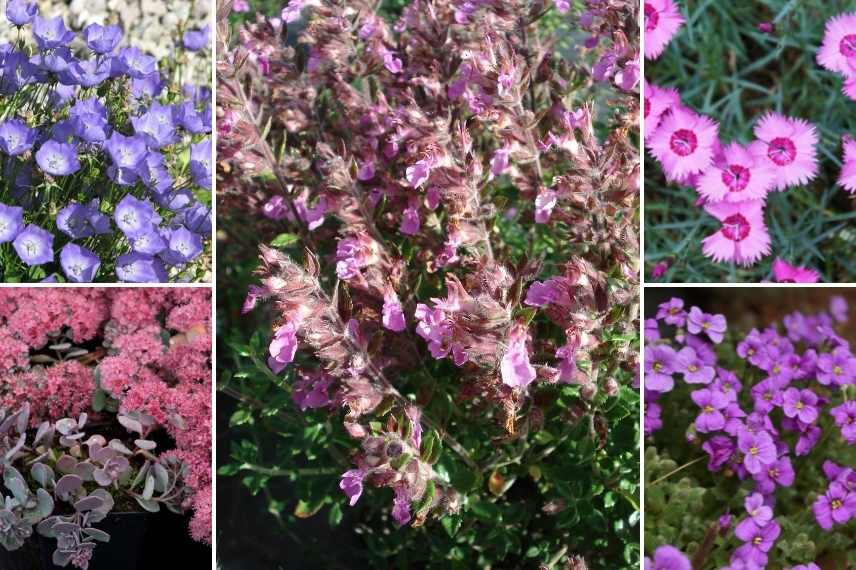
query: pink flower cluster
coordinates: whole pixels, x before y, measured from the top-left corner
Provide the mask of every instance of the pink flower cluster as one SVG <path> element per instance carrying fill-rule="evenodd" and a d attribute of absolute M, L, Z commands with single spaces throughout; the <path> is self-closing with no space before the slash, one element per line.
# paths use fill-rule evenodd
<path fill-rule="evenodd" d="M 121 413 L 142 413 L 148 415 L 174 439 L 176 449 L 169 451 L 186 465 L 186 484 L 192 491 L 184 505 L 195 512 L 190 529 L 196 540 L 209 541 L 211 530 L 211 303 L 209 290 L 144 288 L 134 289 L 32 289 L 10 288 L 0 290 L 0 407 L 13 408 L 29 402 L 33 423 L 90 413 L 94 394 L 99 387 L 117 400 Z"/>
<path fill-rule="evenodd" d="M 717 122 L 683 105 L 678 90 L 644 83 L 645 144 L 660 164 L 668 181 L 693 187 L 699 195 L 697 204 L 720 222 L 720 229 L 703 240 L 703 253 L 714 261 L 750 266 L 771 252 L 771 240 L 764 217 L 767 194 L 807 184 L 818 175 L 818 133 L 816 127 L 806 120 L 770 112 L 759 119 L 754 128 L 755 140 L 746 146 L 735 141 L 727 143 L 720 142 Z M 827 27 L 827 35 L 818 57 L 821 64 L 836 71 L 856 73 L 856 35 L 847 33 L 856 26 L 856 14 L 841 16 L 830 21 Z M 683 20 L 672 0 L 646 2 L 646 57 L 657 58 L 670 40 Z M 839 184 L 850 192 L 856 192 L 856 143 L 846 134 L 843 139 L 845 156 Z M 790 266 L 783 260 L 777 260 L 776 279 L 780 281 L 817 281 L 817 274 L 813 270 Z"/>

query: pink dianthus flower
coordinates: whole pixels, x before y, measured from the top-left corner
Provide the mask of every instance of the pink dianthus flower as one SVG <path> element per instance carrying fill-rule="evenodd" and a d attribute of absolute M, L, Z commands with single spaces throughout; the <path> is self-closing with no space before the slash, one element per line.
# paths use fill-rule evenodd
<path fill-rule="evenodd" d="M 644 4 L 645 36 L 645 59 L 657 59 L 685 21 L 677 6 L 673 0 L 646 0 Z"/>
<path fill-rule="evenodd" d="M 708 117 L 697 114 L 686 108 L 676 108 L 672 113 L 664 117 L 659 127 L 649 140 L 649 149 L 662 165 L 668 179 L 674 181 L 682 181 L 691 175 L 703 172 L 712 164 L 715 146 L 718 141 L 718 125 Z"/>
<path fill-rule="evenodd" d="M 816 153 L 816 146 L 818 142 L 818 135 L 815 127 L 803 119 L 785 117 L 776 113 L 768 113 L 755 125 L 754 134 L 759 140 L 750 145 L 750 151 L 763 163 L 770 167 L 775 177 L 775 190 L 781 191 L 789 187 L 805 184 L 815 177 L 818 171 L 818 163 Z"/>
<path fill-rule="evenodd" d="M 721 228 L 714 234 L 704 239 L 702 244 L 704 254 L 717 262 L 731 262 L 746 266 L 754 264 L 762 257 L 770 253 L 770 237 L 763 219 L 763 203 L 759 201 L 749 201 L 738 203 L 721 202 L 706 205 L 705 210 L 721 222 Z"/>

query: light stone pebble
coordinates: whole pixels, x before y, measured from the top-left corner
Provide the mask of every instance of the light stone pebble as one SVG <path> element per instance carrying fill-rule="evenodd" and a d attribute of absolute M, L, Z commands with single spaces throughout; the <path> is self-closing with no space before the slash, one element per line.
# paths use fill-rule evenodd
<path fill-rule="evenodd" d="M 191 28 L 200 28 L 210 21 L 210 0 L 88 0 L 40 0 L 38 3 L 41 15 L 49 17 L 62 15 L 68 27 L 78 33 L 87 25 L 92 23 L 120 25 L 125 31 L 122 45 L 132 45 L 161 59 L 173 57 L 175 46 L 182 43 L 177 30 L 185 23 Z M 211 85 L 211 49 L 190 56 L 190 77 L 184 78 L 198 84 Z M 6 0 L 0 0 L 0 42 L 14 41 L 17 33 L 5 18 Z"/>

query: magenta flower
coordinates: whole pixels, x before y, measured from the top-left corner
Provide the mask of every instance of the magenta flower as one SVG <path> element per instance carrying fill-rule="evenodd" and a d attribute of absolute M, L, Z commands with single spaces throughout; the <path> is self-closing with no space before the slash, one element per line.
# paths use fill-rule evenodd
<path fill-rule="evenodd" d="M 851 193 L 856 193 L 856 140 L 846 134 L 843 138 L 844 157 L 842 169 L 838 180 L 838 184 Z"/>
<path fill-rule="evenodd" d="M 662 320 L 667 324 L 680 327 L 685 325 L 687 314 L 684 308 L 684 303 L 682 299 L 673 297 L 668 301 L 659 305 L 656 315 L 657 319 Z"/>
<path fill-rule="evenodd" d="M 721 343 L 727 328 L 727 323 L 724 315 L 716 315 L 704 313 L 697 307 L 691 307 L 687 321 L 687 328 L 690 333 L 698 335 L 704 333 L 716 344 Z"/>
<path fill-rule="evenodd" d="M 525 388 L 536 378 L 536 372 L 529 359 L 527 343 L 530 339 L 528 329 L 520 323 L 516 323 L 511 327 L 508 337 L 508 347 L 502 358 L 500 369 L 503 383 L 514 388 Z"/>
<path fill-rule="evenodd" d="M 685 21 L 673 0 L 646 0 L 644 4 L 645 30 L 645 59 L 657 59 Z"/>
<path fill-rule="evenodd" d="M 849 400 L 838 406 L 831 409 L 830 413 L 833 417 L 837 426 L 840 428 L 842 437 L 850 444 L 856 444 L 856 401 Z"/>
<path fill-rule="evenodd" d="M 691 394 L 692 401 L 701 408 L 701 413 L 696 417 L 695 424 L 697 430 L 702 433 L 708 433 L 721 430 L 725 425 L 725 417 L 721 411 L 729 405 L 729 400 L 720 392 L 707 389 L 693 391 Z"/>
<path fill-rule="evenodd" d="M 274 337 L 269 346 L 269 353 L 268 364 L 271 370 L 276 374 L 280 373 L 287 365 L 293 361 L 298 346 L 297 331 L 297 325 L 292 322 L 287 322 L 276 330 Z"/>
<path fill-rule="evenodd" d="M 645 127 L 644 138 L 647 141 L 660 125 L 662 117 L 675 108 L 679 107 L 681 103 L 680 95 L 676 89 L 672 88 L 665 88 L 650 84 L 644 81 L 644 109 Z"/>
<path fill-rule="evenodd" d="M 697 187 L 700 194 L 712 202 L 726 201 L 731 202 L 741 202 L 747 200 L 763 200 L 766 196 L 769 189 L 774 185 L 775 179 L 773 171 L 765 164 L 750 153 L 748 149 L 737 143 L 732 143 L 723 149 L 722 161 L 715 162 L 714 166 L 702 174 L 698 182 Z"/>
<path fill-rule="evenodd" d="M 815 127 L 803 119 L 785 117 L 776 113 L 769 113 L 758 121 L 753 132 L 759 140 L 750 145 L 750 150 L 760 163 L 765 164 L 771 169 L 775 178 L 775 190 L 782 191 L 789 187 L 805 184 L 817 175 L 818 165 L 816 150 L 818 135 Z"/>
<path fill-rule="evenodd" d="M 644 570 L 693 570 L 689 560 L 683 553 L 673 546 L 669 545 L 664 545 L 656 548 L 653 559 L 645 557 Z"/>
<path fill-rule="evenodd" d="M 755 528 L 749 533 L 745 527 L 743 532 L 738 532 L 739 526 L 735 531 L 736 536 L 746 543 L 735 551 L 734 556 L 752 562 L 761 567 L 766 566 L 767 560 L 767 555 L 766 553 L 770 551 L 781 532 L 781 527 L 777 522 L 773 521 L 761 528 Z"/>
<path fill-rule="evenodd" d="M 740 203 L 721 202 L 705 205 L 705 210 L 721 222 L 721 229 L 704 239 L 702 245 L 704 255 L 718 262 L 730 262 L 745 266 L 751 265 L 770 253 L 770 237 L 763 218 L 763 201 L 748 201 Z"/>
<path fill-rule="evenodd" d="M 817 365 L 817 378 L 818 382 L 824 385 L 835 385 L 842 386 L 853 383 L 856 378 L 856 358 L 851 353 L 848 347 L 844 346 L 839 346 L 830 353 L 821 354 L 818 358 Z"/>
<path fill-rule="evenodd" d="M 744 429 L 738 433 L 738 448 L 744 455 L 744 465 L 747 471 L 751 474 L 755 474 L 759 472 L 766 466 L 773 464 L 777 460 L 776 448 L 772 438 L 766 431 L 761 431 L 754 433 Z"/>
<path fill-rule="evenodd" d="M 817 407 L 818 398 L 816 394 L 809 389 L 788 388 L 783 394 L 783 403 L 782 407 L 786 416 L 792 418 L 796 418 L 804 423 L 809 424 L 813 423 L 817 418 L 819 413 Z"/>
<path fill-rule="evenodd" d="M 856 513 L 856 493 L 851 492 L 842 484 L 836 481 L 830 484 L 828 490 L 817 498 L 812 507 L 815 518 L 820 527 L 828 531 L 836 524 L 843 524 L 849 521 Z"/>
<path fill-rule="evenodd" d="M 746 510 L 749 516 L 740 522 L 735 529 L 735 535 L 745 541 L 759 533 L 761 529 L 768 525 L 772 521 L 773 515 L 772 508 L 764 504 L 764 498 L 761 494 L 756 492 L 746 497 L 744 504 Z"/>
<path fill-rule="evenodd" d="M 772 268 L 775 281 L 781 283 L 815 283 L 819 281 L 820 276 L 816 270 L 809 268 L 791 265 L 782 259 L 778 257 L 773 263 Z"/>
<path fill-rule="evenodd" d="M 644 381 L 645 389 L 657 392 L 670 392 L 674 387 L 674 382 L 673 375 L 676 370 L 677 358 L 676 352 L 670 347 L 666 345 L 649 345 L 645 347 L 645 353 L 644 362 L 645 366 Z"/>
<path fill-rule="evenodd" d="M 674 181 L 681 181 L 692 175 L 701 173 L 711 165 L 714 154 L 714 148 L 718 141 L 718 125 L 708 117 L 699 115 L 686 108 L 678 107 L 663 118 L 660 127 L 650 136 L 649 145 L 651 153 L 662 165 L 668 179 Z"/>
<path fill-rule="evenodd" d="M 339 486 L 349 499 L 349 505 L 354 506 L 362 494 L 363 488 L 363 481 L 368 472 L 362 469 L 353 469 L 345 472 L 342 476 Z"/>
<path fill-rule="evenodd" d="M 789 457 L 784 456 L 758 473 L 753 475 L 758 490 L 762 493 L 769 494 L 774 492 L 777 485 L 787 487 L 791 486 L 794 482 L 795 478 L 795 473 Z"/>
<path fill-rule="evenodd" d="M 569 300 L 568 294 L 568 290 L 565 279 L 561 277 L 552 277 L 543 282 L 535 281 L 529 287 L 524 303 L 529 306 L 543 307 L 564 300 Z"/>
<path fill-rule="evenodd" d="M 406 321 L 402 310 L 402 306 L 398 297 L 395 291 L 391 286 L 387 285 L 384 295 L 384 302 L 382 312 L 382 321 L 384 327 L 395 332 L 400 332 L 406 329 Z"/>
<path fill-rule="evenodd" d="M 853 62 L 856 57 L 856 12 L 841 14 L 827 21 L 823 43 L 818 51 L 817 58 L 818 63 L 827 69 L 841 74 L 849 78 L 856 76 L 856 71 L 853 66 Z"/>

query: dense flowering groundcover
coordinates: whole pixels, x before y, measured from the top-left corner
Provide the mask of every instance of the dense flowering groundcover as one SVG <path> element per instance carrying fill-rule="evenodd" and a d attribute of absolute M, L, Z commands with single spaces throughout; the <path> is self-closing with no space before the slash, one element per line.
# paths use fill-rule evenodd
<path fill-rule="evenodd" d="M 7 1 L 5 15 L 16 31 L 0 41 L 0 229 L 0 280 L 13 282 L 45 280 L 79 282 L 106 281 L 151 282 L 205 280 L 210 264 L 210 198 L 212 161 L 210 87 L 182 82 L 185 53 L 210 50 L 209 27 L 184 23 L 167 42 L 177 40 L 173 56 L 160 61 L 136 47 L 122 44 L 124 31 L 117 25 L 89 24 L 78 33 L 69 30 L 61 17 L 39 13 L 36 4 L 20 0 Z"/>
<path fill-rule="evenodd" d="M 0 543 L 8 549 L 19 547 L 45 515 L 43 494 L 52 495 L 56 502 L 71 505 L 94 493 L 97 499 L 88 508 L 76 511 L 90 523 L 99 522 L 88 511 L 105 514 L 115 502 L 117 509 L 156 511 L 162 506 L 177 512 L 193 513 L 189 529 L 196 541 L 211 541 L 211 292 L 203 289 L 3 288 L 0 292 L 0 407 L 6 415 L 0 422 L 5 508 L 0 508 Z M 85 569 L 93 543 L 66 552 L 77 566 Z M 86 530 L 83 535 L 60 537 L 60 545 L 79 544 L 81 536 L 104 537 Z M 38 496 L 38 511 L 15 481 L 19 478 L 30 484 L 33 500 Z M 38 532 L 49 534 L 54 519 L 47 519 Z M 56 515 L 70 515 L 58 507 Z M 67 527 L 58 534 L 70 534 Z"/>
<path fill-rule="evenodd" d="M 856 383 L 856 359 L 850 347 L 855 335 L 847 299 L 831 294 L 826 311 L 793 311 L 778 321 L 748 330 L 729 324 L 723 314 L 710 314 L 677 298 L 661 303 L 645 324 L 645 539 L 646 567 L 677 569 L 827 569 L 851 567 L 856 561 L 856 413 L 853 388 Z"/>
<path fill-rule="evenodd" d="M 351 567 L 440 565 L 454 568 L 593 567 L 628 568 L 638 566 L 638 393 L 634 386 L 638 364 L 638 53 L 636 2 L 411 2 L 394 15 L 370 2 L 294 2 L 279 7 L 274 17 L 248 13 L 245 2 L 222 6 L 218 43 L 218 230 L 223 234 L 220 282 L 224 330 L 221 388 L 230 400 L 233 445 L 219 472 L 267 498 L 265 509 L 281 522 L 278 558 L 294 548 L 303 554 L 300 566 L 327 567 L 346 558 Z M 338 549 L 314 531 L 321 519 L 350 528 Z M 224 527 L 220 562 L 236 564 L 234 531 Z M 235 284 L 252 282 L 241 316 Z M 236 513 L 251 506 L 220 498 L 223 508 Z"/>
<path fill-rule="evenodd" d="M 849 0 L 756 0 L 740 2 L 703 2 L 687 0 L 646 0 L 645 132 L 646 164 L 645 173 L 646 272 L 650 279 L 677 282 L 773 281 L 786 282 L 851 282 L 856 272 L 853 259 L 856 180 L 856 37 L 856 4 Z"/>

